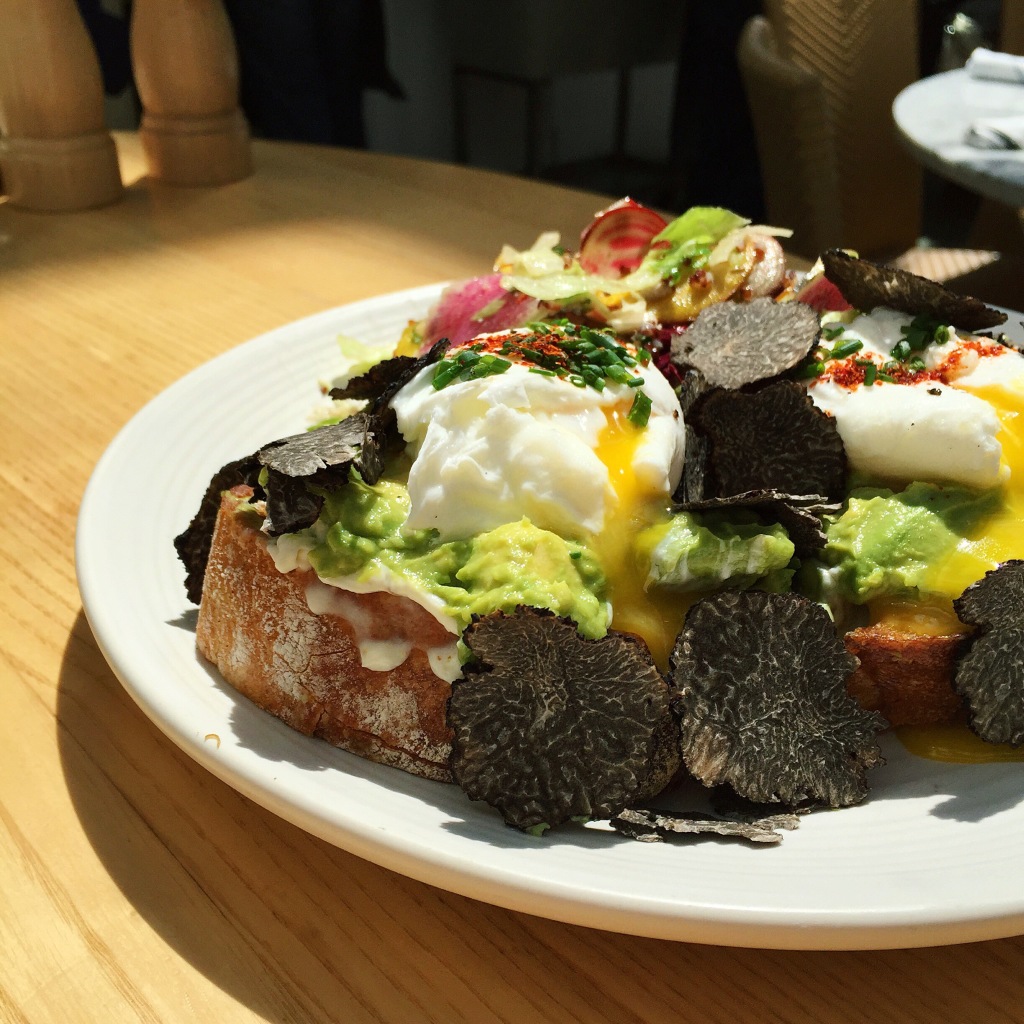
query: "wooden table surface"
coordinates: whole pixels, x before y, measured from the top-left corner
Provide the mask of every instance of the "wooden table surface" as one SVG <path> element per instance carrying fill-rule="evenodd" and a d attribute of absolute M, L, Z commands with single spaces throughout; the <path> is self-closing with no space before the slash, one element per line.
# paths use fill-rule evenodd
<path fill-rule="evenodd" d="M 115 433 L 144 402 L 197 364 L 269 328 L 341 302 L 485 269 L 504 241 L 526 246 L 542 228 L 558 228 L 571 238 L 601 201 L 549 186 L 418 161 L 308 147 L 257 143 L 255 177 L 221 189 L 173 190 L 144 181 L 135 137 L 118 139 L 129 192 L 121 203 L 103 210 L 58 216 L 31 214 L 0 205 L 0 326 L 4 505 L 0 725 L 0 1021 L 7 1022 L 442 1022 L 617 1022 L 1024 1021 L 1024 939 L 892 952 L 778 952 L 671 943 L 595 931 L 498 909 L 406 879 L 345 853 L 274 817 L 201 769 L 159 732 L 126 695 L 100 655 L 81 608 L 72 559 L 76 510 L 91 469 Z"/>

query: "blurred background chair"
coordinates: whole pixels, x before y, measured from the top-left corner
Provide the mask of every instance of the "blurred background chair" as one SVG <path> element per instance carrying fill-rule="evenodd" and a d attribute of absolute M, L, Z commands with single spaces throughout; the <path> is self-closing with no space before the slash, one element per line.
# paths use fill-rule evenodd
<path fill-rule="evenodd" d="M 610 161 L 622 164 L 629 162 L 628 141 L 632 71 L 643 66 L 677 60 L 686 4 L 679 0 L 646 0 L 639 4 L 625 4 L 618 0 L 575 0 L 572 4 L 538 0 L 506 0 L 499 4 L 482 3 L 478 0 L 446 0 L 442 7 L 448 29 L 452 59 L 455 155 L 459 162 L 470 162 L 474 121 L 469 108 L 468 91 L 474 79 L 510 83 L 521 89 L 526 101 L 525 170 L 531 175 L 555 176 L 545 136 L 553 128 L 545 108 L 555 79 L 608 71 L 616 74 L 616 94 L 607 118 L 613 124 Z"/>
<path fill-rule="evenodd" d="M 843 245 L 875 257 L 891 257 L 915 243 L 920 231 L 921 170 L 900 147 L 891 121 L 891 103 L 900 90 L 918 78 L 916 4 L 909 0 L 767 0 L 766 14 L 749 20 L 739 42 L 739 62 L 753 116 L 769 221 L 794 228 L 793 249 L 810 257 L 828 246 Z"/>

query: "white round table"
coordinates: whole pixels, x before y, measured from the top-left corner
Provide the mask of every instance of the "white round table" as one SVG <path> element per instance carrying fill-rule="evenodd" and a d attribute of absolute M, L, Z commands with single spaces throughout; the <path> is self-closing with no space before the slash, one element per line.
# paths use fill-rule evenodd
<path fill-rule="evenodd" d="M 959 69 L 921 79 L 900 92 L 893 103 L 893 116 L 902 138 L 922 164 L 936 173 L 986 197 L 1017 207 L 1024 206 L 1024 150 L 987 150 L 967 145 L 965 139 L 971 123 L 982 117 L 1024 116 L 1024 85 L 972 78 L 965 70 Z"/>

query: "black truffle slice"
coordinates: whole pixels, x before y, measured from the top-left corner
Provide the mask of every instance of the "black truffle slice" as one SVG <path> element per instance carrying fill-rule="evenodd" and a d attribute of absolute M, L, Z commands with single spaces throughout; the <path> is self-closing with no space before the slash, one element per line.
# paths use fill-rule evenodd
<path fill-rule="evenodd" d="M 687 421 L 684 425 L 685 439 L 684 445 L 685 457 L 682 474 L 674 496 L 678 502 L 698 502 L 704 499 L 709 483 L 710 443 Z"/>
<path fill-rule="evenodd" d="M 420 362 L 415 356 L 396 356 L 381 361 L 368 369 L 362 374 L 352 378 L 342 386 L 331 389 L 328 396 L 334 399 L 375 400 L 397 379 L 404 378 L 409 369 Z"/>
<path fill-rule="evenodd" d="M 844 497 L 847 464 L 844 446 L 833 418 L 817 408 L 803 387 L 795 381 L 778 381 L 753 392 L 719 390 L 702 399 L 695 412 L 695 426 L 710 442 L 709 466 L 712 478 L 711 487 L 705 479 L 705 497 L 725 497 L 755 490 L 773 490 L 788 494 L 817 494 L 836 502 Z"/>
<path fill-rule="evenodd" d="M 670 659 L 672 681 L 678 690 L 672 701 L 680 718 L 682 757 L 689 771 L 708 786 L 726 783 L 747 800 L 794 805 L 809 799 L 835 808 L 859 802 L 867 794 L 865 771 L 882 761 L 874 736 L 886 725 L 879 715 L 866 711 L 846 692 L 846 679 L 855 669 L 858 661 L 847 652 L 824 608 L 798 595 L 747 591 L 723 592 L 700 600 L 691 607 Z"/>
<path fill-rule="evenodd" d="M 684 419 L 685 439 L 684 443 L 685 459 L 682 473 L 675 496 L 678 501 L 695 501 L 704 499 L 710 446 L 707 441 L 694 427 L 690 421 L 697 407 L 704 397 L 715 390 L 698 370 L 692 368 L 683 372 L 678 392 L 681 411 Z"/>
<path fill-rule="evenodd" d="M 248 485 L 258 492 L 257 496 L 262 494 L 258 481 L 261 466 L 254 454 L 225 465 L 212 478 L 202 499 L 198 510 L 187 528 L 173 540 L 175 548 L 186 569 L 185 587 L 188 599 L 198 605 L 201 599 L 203 583 L 222 492 L 238 485 Z"/>
<path fill-rule="evenodd" d="M 277 440 L 261 448 L 257 454 L 259 461 L 267 470 L 267 516 L 264 529 L 271 535 L 275 536 L 308 527 L 316 521 L 323 504 L 323 498 L 308 489 L 308 483 L 326 489 L 339 486 L 347 481 L 350 469 L 360 458 L 369 426 L 369 415 L 361 412 L 340 422 Z"/>
<path fill-rule="evenodd" d="M 772 489 L 760 489 L 725 497 L 700 500 L 682 501 L 673 510 L 707 512 L 730 508 L 747 508 L 768 521 L 781 524 L 793 542 L 799 557 L 809 556 L 825 545 L 827 537 L 822 518 L 826 515 L 837 515 L 842 509 L 841 503 L 828 501 L 820 495 L 788 495 Z"/>
<path fill-rule="evenodd" d="M 856 258 L 838 248 L 821 254 L 826 278 L 838 287 L 844 298 L 855 308 L 867 312 L 878 306 L 885 306 L 914 316 L 925 315 L 941 322 L 970 332 L 998 326 L 1006 321 L 1006 315 L 975 298 L 954 293 L 935 282 L 901 269 Z"/>
<path fill-rule="evenodd" d="M 622 834 L 643 842 L 663 841 L 685 834 L 711 834 L 723 837 L 744 839 L 756 843 L 778 844 L 783 839 L 780 830 L 792 830 L 800 826 L 796 814 L 788 813 L 750 817 L 706 811 L 665 811 L 654 809 L 628 808 L 611 819 L 611 826 Z"/>
<path fill-rule="evenodd" d="M 652 776 L 664 773 L 664 766 L 656 763 L 665 747 L 658 741 L 671 717 L 668 683 L 657 670 L 644 643 L 632 636 L 612 632 L 598 640 L 583 638 L 572 622 L 545 611 L 520 606 L 512 615 L 496 612 L 474 621 L 463 636 L 475 659 L 464 667 L 464 677 L 453 684 L 446 717 L 454 734 L 451 766 L 454 779 L 472 799 L 483 800 L 497 808 L 508 824 L 523 830 L 542 830 L 574 818 L 607 818 L 619 812 L 647 787 Z"/>
<path fill-rule="evenodd" d="M 364 399 L 386 403 L 423 368 L 439 360 L 449 348 L 448 339 L 441 339 L 425 354 L 417 357 L 397 356 L 383 360 L 371 367 L 361 375 L 350 380 L 344 386 L 332 389 L 328 395 L 333 399 Z"/>
<path fill-rule="evenodd" d="M 728 388 L 736 388 L 781 375 L 799 364 L 816 346 L 820 333 L 818 314 L 806 304 L 795 302 L 776 303 L 772 298 L 758 298 L 746 303 L 727 302 L 717 303 L 704 309 L 688 329 L 672 341 L 672 360 L 677 364 L 698 369 L 710 384 Z"/>
<path fill-rule="evenodd" d="M 1017 746 L 1024 742 L 1024 591 L 1024 561 L 1012 560 L 1001 564 L 967 589 L 954 603 L 955 612 L 964 623 L 978 627 L 978 632 L 967 641 L 955 667 L 953 686 L 966 700 L 970 710 L 970 728 L 983 740 Z"/>
<path fill-rule="evenodd" d="M 374 484 L 383 473 L 388 453 L 401 447 L 396 418 L 390 403 L 395 395 L 424 368 L 442 358 L 449 346 L 448 339 L 440 339 L 423 355 L 416 358 L 406 357 L 394 357 L 370 369 L 363 377 L 373 376 L 372 388 L 376 393 L 367 412 L 367 427 L 357 468 L 365 482 Z M 330 392 L 332 398 L 344 397 L 341 389 Z M 366 397 L 370 397 L 370 386 L 366 385 Z"/>

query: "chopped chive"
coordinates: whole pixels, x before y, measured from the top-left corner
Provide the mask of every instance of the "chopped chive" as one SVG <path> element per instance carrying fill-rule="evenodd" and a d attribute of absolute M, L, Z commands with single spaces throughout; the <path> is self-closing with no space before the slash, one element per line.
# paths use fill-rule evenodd
<path fill-rule="evenodd" d="M 874 362 L 870 360 L 856 360 L 855 364 L 864 368 L 864 385 L 869 386 L 874 385 L 877 375 L 877 368 Z"/>
<path fill-rule="evenodd" d="M 570 558 L 577 560 L 582 557 L 582 551 L 577 550 L 570 552 Z"/>
<path fill-rule="evenodd" d="M 860 351 L 863 347 L 863 342 L 856 339 L 847 339 L 836 344 L 831 351 L 831 359 L 843 359 L 856 352 Z"/>
<path fill-rule="evenodd" d="M 843 324 L 835 324 L 822 327 L 821 334 L 829 341 L 835 340 L 838 336 L 844 332 L 845 328 Z"/>
<path fill-rule="evenodd" d="M 904 361 L 910 356 L 912 350 L 910 341 L 905 338 L 897 342 L 894 346 L 891 353 L 895 360 Z"/>
<path fill-rule="evenodd" d="M 926 370 L 926 363 L 921 357 L 914 357 L 909 362 L 909 368 L 913 371 L 918 372 Z"/>
<path fill-rule="evenodd" d="M 582 388 L 587 386 L 586 380 L 578 374 L 569 374 L 567 379 L 575 386 Z"/>
<path fill-rule="evenodd" d="M 808 363 L 798 369 L 798 377 L 802 379 L 809 379 L 814 378 L 822 374 L 825 368 L 823 362 L 815 360 Z"/>
<path fill-rule="evenodd" d="M 555 371 L 539 366 L 531 366 L 527 372 L 545 376 L 556 376 Z"/>
<path fill-rule="evenodd" d="M 645 427 L 648 423 L 652 406 L 651 399 L 642 391 L 637 391 L 635 395 L 629 411 L 626 418 L 637 427 Z"/>
<path fill-rule="evenodd" d="M 885 382 L 892 383 L 896 383 L 896 379 L 890 375 L 885 373 L 878 373 L 878 379 Z"/>

